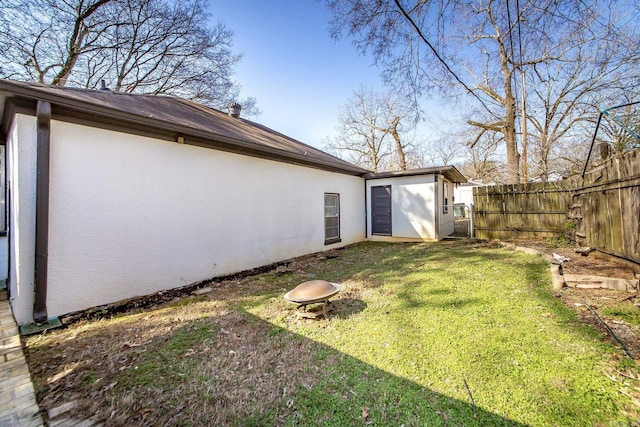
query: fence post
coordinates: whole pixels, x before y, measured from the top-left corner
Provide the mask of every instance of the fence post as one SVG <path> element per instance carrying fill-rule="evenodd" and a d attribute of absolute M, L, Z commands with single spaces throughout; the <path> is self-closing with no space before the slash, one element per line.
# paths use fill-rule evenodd
<path fill-rule="evenodd" d="M 472 202 L 469 207 L 469 238 L 473 238 L 474 237 L 473 232 L 473 208 L 474 206 Z"/>

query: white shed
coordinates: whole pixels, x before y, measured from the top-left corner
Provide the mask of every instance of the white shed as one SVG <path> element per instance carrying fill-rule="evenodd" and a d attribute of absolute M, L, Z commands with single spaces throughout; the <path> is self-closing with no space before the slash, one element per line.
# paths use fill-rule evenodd
<path fill-rule="evenodd" d="M 445 166 L 394 172 L 376 173 L 366 175 L 367 211 L 367 234 L 370 240 L 381 241 L 428 241 L 439 240 L 453 233 L 454 227 L 453 191 L 456 184 L 467 180 L 454 166 Z"/>

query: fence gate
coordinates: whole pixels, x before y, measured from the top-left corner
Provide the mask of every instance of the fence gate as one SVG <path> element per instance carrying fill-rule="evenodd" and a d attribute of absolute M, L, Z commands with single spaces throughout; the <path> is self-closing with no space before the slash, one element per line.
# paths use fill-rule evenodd
<path fill-rule="evenodd" d="M 473 204 L 469 205 L 462 203 L 457 203 L 453 205 L 448 205 L 449 209 L 453 209 L 454 215 L 454 232 L 450 235 L 446 237 L 450 238 L 469 238 L 473 237 Z"/>

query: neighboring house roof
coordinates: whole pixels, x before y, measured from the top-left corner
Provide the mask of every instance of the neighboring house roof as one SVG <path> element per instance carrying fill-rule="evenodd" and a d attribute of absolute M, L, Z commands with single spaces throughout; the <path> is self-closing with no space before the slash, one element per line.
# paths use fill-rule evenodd
<path fill-rule="evenodd" d="M 369 173 L 363 176 L 366 179 L 375 179 L 408 176 L 426 175 L 433 174 L 440 174 L 449 180 L 455 183 L 465 183 L 467 180 L 462 173 L 459 172 L 455 166 L 447 165 L 447 166 L 423 168 L 419 169 L 414 169 L 403 171 L 397 171 L 373 173 Z"/>
<path fill-rule="evenodd" d="M 480 181 L 468 180 L 466 180 L 468 181 L 460 186 L 467 187 L 471 187 L 488 186 L 493 185 L 495 184 L 489 183 L 484 183 Z"/>
<path fill-rule="evenodd" d="M 34 111 L 37 101 L 42 100 L 51 103 L 53 119 L 85 124 L 138 134 L 151 135 L 167 140 L 210 148 L 352 175 L 361 176 L 368 171 L 259 124 L 242 118 L 235 118 L 221 111 L 180 98 L 169 96 L 123 93 L 104 90 L 92 90 L 13 81 L 0 79 L 0 117 L 8 104 L 16 109 L 27 108 Z M 5 131 L 8 123 L 2 122 Z"/>

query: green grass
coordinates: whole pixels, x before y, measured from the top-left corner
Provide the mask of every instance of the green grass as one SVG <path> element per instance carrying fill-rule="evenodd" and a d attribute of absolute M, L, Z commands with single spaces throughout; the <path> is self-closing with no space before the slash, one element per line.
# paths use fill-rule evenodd
<path fill-rule="evenodd" d="M 365 408 L 368 420 L 377 425 L 392 422 L 399 413 L 406 425 L 466 424 L 589 425 L 628 421 L 623 409 L 630 402 L 619 393 L 618 385 L 603 375 L 614 349 L 600 342 L 593 333 L 576 322 L 575 312 L 566 308 L 552 294 L 548 264 L 538 257 L 501 250 L 443 244 L 376 244 L 368 243 L 351 248 L 313 271 L 317 277 L 343 283 L 343 294 L 352 290 L 365 308 L 349 315 L 339 314 L 324 327 L 308 322 L 292 322 L 286 317 L 273 318 L 273 302 L 249 306 L 252 314 L 273 322 L 289 332 L 301 335 L 348 357 L 329 366 L 323 380 L 313 390 L 304 390 L 297 396 L 298 418 L 308 425 L 342 425 L 363 420 L 361 410 Z M 465 380 L 480 411 L 478 418 L 473 418 Z"/>
<path fill-rule="evenodd" d="M 121 314 L 109 319 L 89 320 L 29 341 L 29 364 L 39 388 L 39 403 L 58 402 L 60 390 L 80 402 L 77 411 L 111 425 L 362 426 L 626 426 L 640 423 L 640 370 L 617 349 L 603 340 L 605 336 L 579 321 L 576 312 L 553 295 L 548 263 L 536 256 L 461 241 L 429 244 L 398 244 L 364 243 L 333 252 L 334 257 L 313 256 L 291 262 L 288 268 L 218 284 L 210 294 L 178 300 L 159 308 Z M 295 306 L 281 298 L 287 290 L 311 278 L 341 283 L 342 291 L 333 298 L 329 320 L 298 319 Z M 638 315 L 626 303 L 609 307 L 606 315 L 638 325 Z"/>
<path fill-rule="evenodd" d="M 122 382 L 127 389 L 143 386 L 153 386 L 165 389 L 174 387 L 181 382 L 185 377 L 190 376 L 196 371 L 194 367 L 195 361 L 183 357 L 197 346 L 207 341 L 212 336 L 212 328 L 201 320 L 181 328 L 166 340 L 155 345 L 151 350 L 144 353 L 130 373 L 123 377 Z"/>
<path fill-rule="evenodd" d="M 628 301 L 602 307 L 600 310 L 605 316 L 624 321 L 637 328 L 640 328 L 640 309 Z"/>

